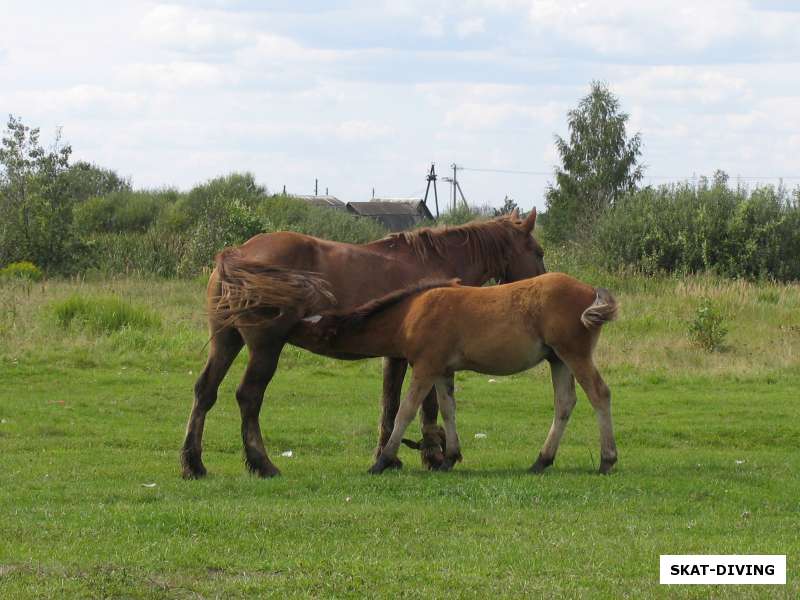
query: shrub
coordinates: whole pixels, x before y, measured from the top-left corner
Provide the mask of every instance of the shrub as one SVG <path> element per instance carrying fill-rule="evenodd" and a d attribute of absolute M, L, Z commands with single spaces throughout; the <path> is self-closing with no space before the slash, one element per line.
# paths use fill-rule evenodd
<path fill-rule="evenodd" d="M 710 352 L 714 351 L 718 351 L 722 349 L 727 330 L 724 324 L 724 319 L 722 315 L 719 311 L 708 298 L 703 298 L 688 326 L 688 333 L 691 340 L 700 347 Z"/>
<path fill-rule="evenodd" d="M 159 227 L 175 232 L 188 232 L 206 216 L 209 210 L 213 210 L 213 206 L 221 202 L 237 201 L 241 205 L 252 209 L 268 197 L 266 188 L 257 184 L 252 173 L 233 173 L 226 176 L 218 177 L 194 187 L 190 192 L 180 195 L 174 203 L 166 207 L 159 221 Z"/>
<path fill-rule="evenodd" d="M 665 272 L 686 273 L 713 271 L 723 276 L 785 280 L 800 279 L 800 207 L 782 188 L 764 187 L 751 191 L 743 188 L 731 189 L 726 186 L 724 174 L 718 173 L 713 185 L 701 184 L 698 188 L 685 184 L 642 189 L 621 199 L 598 220 L 592 242 L 597 246 L 597 255 L 607 268 L 633 267 L 647 273 Z"/>
<path fill-rule="evenodd" d="M 91 198 L 75 207 L 73 213 L 76 228 L 82 235 L 90 235 L 94 233 L 128 232 L 145 231 L 155 224 L 161 214 L 177 201 L 180 195 L 177 191 L 169 189 L 152 191 L 119 191 L 103 196 Z"/>
<path fill-rule="evenodd" d="M 42 271 L 32 263 L 28 261 L 22 261 L 9 264 L 4 268 L 0 270 L 0 279 L 15 280 L 22 280 L 30 282 L 38 281 L 42 279 L 43 275 Z"/>
<path fill-rule="evenodd" d="M 158 315 L 147 309 L 136 306 L 115 296 L 96 298 L 90 298 L 74 295 L 67 299 L 54 304 L 52 308 L 58 324 L 62 327 L 67 328 L 72 326 L 88 330 L 94 333 L 110 333 L 124 328 L 139 329 L 147 329 L 157 327 L 160 323 Z"/>
<path fill-rule="evenodd" d="M 204 268 L 210 266 L 216 253 L 228 246 L 242 243 L 263 230 L 262 222 L 251 208 L 238 199 L 219 199 L 207 206 L 189 238 L 178 272 L 183 275 L 194 275 Z"/>

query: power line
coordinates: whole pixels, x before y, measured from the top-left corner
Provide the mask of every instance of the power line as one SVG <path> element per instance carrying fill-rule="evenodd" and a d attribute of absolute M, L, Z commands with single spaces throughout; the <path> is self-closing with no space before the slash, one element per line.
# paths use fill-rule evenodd
<path fill-rule="evenodd" d="M 508 169 L 478 168 L 463 167 L 458 166 L 458 170 L 478 172 L 484 172 L 510 174 L 545 176 L 550 176 L 554 175 L 554 171 L 535 171 Z M 741 176 L 728 173 L 729 177 L 741 180 L 800 180 L 800 176 Z M 650 175 L 646 173 L 642 175 L 646 179 L 659 179 L 672 180 L 697 179 L 701 175 L 674 175 L 670 176 L 664 175 Z"/>
<path fill-rule="evenodd" d="M 544 175 L 549 176 L 553 174 L 552 171 L 545 172 L 520 170 L 504 169 L 478 168 L 460 167 L 459 165 L 458 170 L 481 172 L 491 172 L 512 174 L 535 175 Z"/>

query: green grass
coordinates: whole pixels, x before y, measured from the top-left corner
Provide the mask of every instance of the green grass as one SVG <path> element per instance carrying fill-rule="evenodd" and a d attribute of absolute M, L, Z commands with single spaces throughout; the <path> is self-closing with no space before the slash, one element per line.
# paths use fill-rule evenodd
<path fill-rule="evenodd" d="M 687 280 L 627 280 L 598 282 L 615 289 L 624 308 L 620 320 L 605 329 L 597 359 L 611 389 L 620 462 L 613 476 L 597 476 L 598 440 L 596 421 L 582 392 L 554 467 L 541 477 L 525 474 L 545 438 L 552 415 L 552 392 L 546 366 L 509 378 L 463 373 L 457 377 L 458 419 L 465 460 L 451 474 L 426 473 L 413 451 L 403 450 L 404 471 L 368 476 L 381 386 L 379 361 L 341 363 L 287 348 L 261 414 L 268 449 L 284 476 L 267 482 L 246 475 L 242 464 L 238 409 L 232 395 L 244 367 L 244 355 L 236 362 L 207 421 L 204 459 L 211 475 L 201 482 L 180 480 L 178 458 L 193 382 L 204 360 L 203 283 L 174 281 L 47 282 L 34 288 L 0 287 L 0 510 L 0 597 L 145 597 L 336 596 L 485 597 L 489 595 L 548 597 L 797 597 L 800 506 L 800 406 L 796 400 L 800 381 L 799 286 L 768 286 L 694 278 Z M 787 587 L 659 587 L 659 554 L 787 554 Z M 119 297 L 132 306 L 159 315 L 161 327 L 108 330 L 58 326 L 51 307 L 75 295 L 86 298 Z M 685 328 L 701 297 L 711 297 L 724 311 L 729 332 L 725 352 L 707 353 L 692 346 Z"/>
<path fill-rule="evenodd" d="M 52 310 L 59 325 L 64 328 L 74 326 L 87 329 L 94 333 L 112 333 L 126 328 L 142 330 L 154 327 L 159 324 L 158 316 L 154 313 L 117 297 L 102 297 L 98 298 L 73 295 L 65 300 L 57 302 L 52 306 Z"/>

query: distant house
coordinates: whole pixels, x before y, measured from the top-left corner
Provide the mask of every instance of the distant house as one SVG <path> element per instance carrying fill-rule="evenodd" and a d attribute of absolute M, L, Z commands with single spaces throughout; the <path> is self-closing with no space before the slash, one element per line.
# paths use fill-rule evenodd
<path fill-rule="evenodd" d="M 334 196 L 328 195 L 305 195 L 289 194 L 289 197 L 304 201 L 309 204 L 326 208 L 331 208 L 344 211 L 347 210 L 345 203 Z"/>
<path fill-rule="evenodd" d="M 391 232 L 401 231 L 413 228 L 425 220 L 433 221 L 433 216 L 423 201 L 417 198 L 385 199 L 376 198 L 372 200 L 363 202 L 347 202 L 346 207 L 349 212 L 358 216 L 373 218 Z"/>

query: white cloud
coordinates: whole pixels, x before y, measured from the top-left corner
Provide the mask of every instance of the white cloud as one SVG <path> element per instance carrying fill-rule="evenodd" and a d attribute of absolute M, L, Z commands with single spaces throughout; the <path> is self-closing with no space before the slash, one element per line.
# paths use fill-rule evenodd
<path fill-rule="evenodd" d="M 140 32 L 147 39 L 168 47 L 179 49 L 185 52 L 200 50 L 216 50 L 222 48 L 234 48 L 247 43 L 248 34 L 239 27 L 235 17 L 229 17 L 223 12 L 213 12 L 172 5 L 161 4 L 156 6 L 146 13 L 140 22 Z"/>
<path fill-rule="evenodd" d="M 465 38 L 484 32 L 485 28 L 485 23 L 483 18 L 479 17 L 473 17 L 458 21 L 456 28 L 457 33 L 460 38 Z"/>

